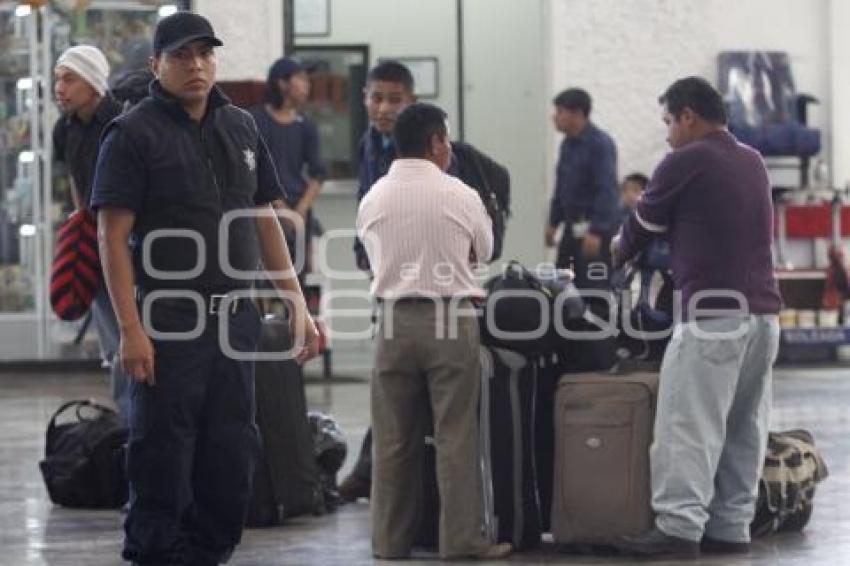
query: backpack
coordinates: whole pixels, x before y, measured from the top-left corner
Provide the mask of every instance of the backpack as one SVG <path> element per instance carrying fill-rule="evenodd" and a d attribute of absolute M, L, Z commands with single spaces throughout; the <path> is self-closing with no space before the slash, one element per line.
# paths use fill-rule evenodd
<path fill-rule="evenodd" d="M 469 144 L 458 141 L 452 143 L 452 150 L 456 158 L 458 169 L 457 176 L 466 184 L 477 191 L 492 222 L 493 236 L 493 252 L 489 261 L 492 262 L 500 258 L 502 254 L 507 221 L 510 215 L 510 175 L 507 169 Z"/>
<path fill-rule="evenodd" d="M 656 240 L 641 254 L 615 274 L 612 280 L 612 286 L 619 304 L 618 323 L 620 333 L 617 339 L 617 355 L 620 360 L 634 360 L 660 363 L 672 334 L 674 319 L 674 286 L 670 264 L 669 247 L 665 241 Z"/>
<path fill-rule="evenodd" d="M 558 315 L 565 326 L 584 316 L 585 303 L 570 280 L 562 280 L 553 276 L 541 277 L 531 272 L 514 259 L 505 265 L 503 272 L 487 281 L 484 286 L 487 292 L 482 315 L 479 320 L 481 341 L 486 346 L 502 348 L 518 352 L 528 357 L 551 354 L 556 347 L 555 328 L 555 307 L 562 309 Z"/>
<path fill-rule="evenodd" d="M 118 508 L 124 505 L 128 498 L 128 485 L 125 469 L 125 459 L 128 430 L 122 426 L 116 411 L 90 400 L 76 400 L 64 404 L 54 413 L 47 427 L 45 457 L 39 464 L 48 493 L 52 502 L 66 507 L 95 509 Z M 70 409 L 75 409 L 75 420 L 57 425 L 58 417 Z M 86 416 L 84 409 L 93 414 Z"/>
<path fill-rule="evenodd" d="M 113 97 L 124 105 L 124 113 L 133 106 L 149 95 L 149 85 L 156 78 L 151 70 L 147 68 L 142 68 L 123 73 L 115 79 L 110 91 Z"/>
<path fill-rule="evenodd" d="M 796 429 L 777 433 L 773 432 L 769 433 L 763 472 L 760 482 L 755 516 L 750 526 L 751 536 L 756 537 L 778 532 L 802 531 L 811 517 L 816 484 L 828 476 L 828 471 L 824 460 L 815 446 L 811 433 L 800 429 Z"/>

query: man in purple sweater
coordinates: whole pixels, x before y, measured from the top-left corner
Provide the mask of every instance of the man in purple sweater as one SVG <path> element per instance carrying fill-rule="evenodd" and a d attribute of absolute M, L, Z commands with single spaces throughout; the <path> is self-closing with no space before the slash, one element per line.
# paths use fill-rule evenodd
<path fill-rule="evenodd" d="M 769 181 L 762 158 L 755 150 L 738 142 L 726 129 L 726 112 L 720 95 L 705 79 L 690 77 L 674 82 L 659 99 L 672 150 L 657 167 L 647 189 L 612 244 L 612 257 L 618 264 L 634 256 L 659 234 L 666 234 L 671 246 L 674 282 L 681 295 L 682 317 L 677 323 L 662 364 L 653 444 L 650 450 L 652 506 L 657 516 L 655 528 L 641 536 L 622 538 L 618 546 L 629 553 L 648 556 L 696 557 L 702 552 L 747 552 L 750 540 L 749 525 L 753 517 L 759 477 L 765 451 L 771 395 L 772 365 L 778 350 L 780 297 L 773 274 L 771 251 L 773 221 Z"/>

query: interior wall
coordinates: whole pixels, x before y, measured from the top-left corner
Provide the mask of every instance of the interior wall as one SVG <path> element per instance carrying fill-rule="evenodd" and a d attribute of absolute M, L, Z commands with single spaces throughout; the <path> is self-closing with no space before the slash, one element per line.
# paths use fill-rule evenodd
<path fill-rule="evenodd" d="M 542 260 L 542 205 L 545 199 L 545 150 L 549 140 L 546 134 L 547 33 L 543 15 L 547 2 L 517 2 L 513 0 L 464 0 L 463 30 L 465 139 L 508 167 L 512 175 L 513 216 L 508 225 L 504 258 L 518 258 L 528 264 Z M 457 16 L 455 0 L 435 0 L 425 3 L 412 0 L 361 0 L 355 3 L 339 1 L 332 4 L 331 34 L 325 38 L 303 37 L 296 38 L 296 45 L 369 44 L 371 65 L 380 57 L 436 55 L 439 59 L 440 97 L 428 100 L 447 110 L 455 136 L 459 130 L 457 74 Z M 314 209 L 327 230 L 343 230 L 353 225 L 356 207 L 352 188 L 336 187 L 320 197 Z M 354 262 L 350 247 L 343 239 L 336 238 L 326 246 L 328 264 L 342 270 L 351 270 Z M 366 281 L 335 278 L 330 283 L 334 290 L 355 294 L 367 289 Z M 332 314 L 331 326 L 345 332 L 362 329 L 363 317 L 345 318 Z M 335 349 L 369 350 L 371 339 L 362 340 L 347 340 L 334 344 Z M 342 308 L 363 308 L 362 300 L 341 296 L 335 304 Z"/>
<path fill-rule="evenodd" d="M 845 0 L 831 0 L 828 13 L 830 64 L 830 78 L 832 141 L 832 164 L 834 185 L 838 187 L 850 187 L 850 36 L 847 32 L 847 22 L 850 22 L 850 3 Z"/>
<path fill-rule="evenodd" d="M 551 123 L 552 96 L 567 86 L 583 86 L 594 96 L 593 120 L 612 133 L 619 147 L 621 177 L 634 170 L 649 173 L 668 150 L 656 98 L 675 79 L 694 73 L 716 81 L 716 56 L 723 49 L 778 49 L 790 52 L 798 90 L 818 96 L 822 104 L 812 112 L 813 125 L 824 130 L 825 155 L 830 155 L 832 98 L 842 91 L 830 75 L 830 52 L 842 46 L 834 16 L 846 13 L 839 0 L 543 0 L 534 3 L 510 0 L 464 0 L 465 138 L 510 168 L 513 181 L 514 215 L 508 227 L 505 256 L 533 264 L 547 257 L 541 239 L 552 183 L 558 137 Z M 296 45 L 369 44 L 371 65 L 380 57 L 437 56 L 439 63 L 439 97 L 428 100 L 442 106 L 458 131 L 456 0 L 332 0 L 329 36 L 296 38 Z M 283 51 L 281 1 L 257 0 L 261 9 L 244 10 L 244 4 L 220 0 L 196 0 L 195 9 L 209 17 L 228 44 L 219 63 L 223 78 L 262 78 L 269 63 Z M 351 229 L 356 211 L 353 187 L 341 185 L 321 196 L 314 209 L 327 230 Z M 353 262 L 349 243 L 338 237 L 326 247 L 328 263 L 335 269 L 351 270 Z M 332 287 L 346 291 L 365 291 L 366 281 L 332 280 Z M 336 349 L 369 349 L 370 339 L 334 345 Z M 362 328 L 360 319 L 338 322 L 342 330 Z"/>
<path fill-rule="evenodd" d="M 812 94 L 821 100 L 821 106 L 812 110 L 812 124 L 824 131 L 824 155 L 830 155 L 830 102 L 828 16 L 828 0 L 631 0 L 627 2 L 616 0 L 551 0 L 553 13 L 551 20 L 553 64 L 553 89 L 551 95 L 569 86 L 582 86 L 590 92 L 594 100 L 593 119 L 614 136 L 619 148 L 619 171 L 621 178 L 633 170 L 650 173 L 667 150 L 657 100 L 660 93 L 674 80 L 689 75 L 700 75 L 716 83 L 716 59 L 719 52 L 725 50 L 784 50 L 790 54 L 798 91 Z M 550 152 L 550 172 L 554 166 L 554 152 Z"/>
<path fill-rule="evenodd" d="M 192 10 L 209 19 L 218 36 L 222 39 L 224 46 L 218 53 L 218 80 L 265 80 L 269 65 L 283 54 L 283 2 L 279 0 L 250 0 L 250 3 L 227 0 L 192 0 Z"/>
<path fill-rule="evenodd" d="M 447 112 L 454 134 L 458 129 L 456 1 L 452 0 L 432 0 L 428 2 L 413 0 L 340 0 L 330 2 L 330 23 L 328 36 L 295 36 L 295 47 L 322 45 L 367 45 L 369 49 L 369 67 L 374 66 L 380 58 L 413 57 L 436 57 L 438 61 L 438 97 L 421 99 L 439 105 Z M 333 349 L 345 371 L 358 371 L 371 366 L 371 350 L 373 342 L 369 330 L 371 308 L 368 297 L 368 279 L 355 268 L 352 247 L 352 232 L 357 211 L 356 182 L 336 182 L 326 183 L 313 209 L 325 229 L 325 237 L 318 243 L 325 274 L 331 299 L 327 322 L 334 335 Z"/>
<path fill-rule="evenodd" d="M 513 181 L 513 217 L 508 227 L 504 257 L 516 257 L 529 263 L 542 259 L 542 210 L 546 189 L 545 149 L 548 142 L 545 98 L 548 60 L 544 14 L 548 7 L 547 2 L 517 2 L 509 0 L 464 0 L 464 131 L 466 140 L 483 150 L 508 167 Z M 332 4 L 330 35 L 326 37 L 296 37 L 296 45 L 369 44 L 372 65 L 381 57 L 404 56 L 438 56 L 440 97 L 429 100 L 446 109 L 455 134 L 459 131 L 457 72 L 457 4 L 455 0 L 435 0 L 425 3 L 414 0 L 361 0 L 357 2 L 336 2 Z M 332 226 L 350 224 L 352 217 L 337 218 L 322 216 Z M 540 230 L 525 230 L 532 225 L 540 225 Z M 324 207 L 339 210 L 339 205 Z"/>
<path fill-rule="evenodd" d="M 544 207 L 548 195 L 546 149 L 550 139 L 547 134 L 549 125 L 547 99 L 549 74 L 548 37 L 547 27 L 548 7 L 546 2 L 517 2 L 513 0 L 464 0 L 464 52 L 466 139 L 509 168 L 512 184 L 512 216 L 508 223 L 502 261 L 515 258 L 531 266 L 545 259 L 543 245 Z"/>
<path fill-rule="evenodd" d="M 338 0 L 329 2 L 331 14 L 329 35 L 320 37 L 308 36 L 295 36 L 295 46 L 326 45 L 369 44 L 370 66 L 374 66 L 380 58 L 411 57 L 437 57 L 438 63 L 439 96 L 424 100 L 438 105 L 446 111 L 452 124 L 458 124 L 457 87 L 457 51 L 456 0 L 430 0 L 426 3 L 419 0 Z"/>

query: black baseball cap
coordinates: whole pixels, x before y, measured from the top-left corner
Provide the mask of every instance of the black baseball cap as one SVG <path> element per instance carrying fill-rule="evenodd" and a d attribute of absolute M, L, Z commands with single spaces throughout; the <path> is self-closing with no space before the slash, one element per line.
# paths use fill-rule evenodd
<path fill-rule="evenodd" d="M 185 11 L 179 11 L 162 19 L 158 22 L 154 32 L 153 47 L 155 53 L 173 51 L 193 41 L 204 39 L 214 46 L 223 46 L 222 41 L 216 37 L 213 29 L 209 21 L 201 15 Z"/>
<path fill-rule="evenodd" d="M 310 72 L 316 69 L 316 63 L 301 63 L 298 59 L 291 57 L 284 57 L 275 61 L 269 69 L 267 79 L 270 83 L 279 79 L 288 80 L 294 74 L 301 72 Z"/>

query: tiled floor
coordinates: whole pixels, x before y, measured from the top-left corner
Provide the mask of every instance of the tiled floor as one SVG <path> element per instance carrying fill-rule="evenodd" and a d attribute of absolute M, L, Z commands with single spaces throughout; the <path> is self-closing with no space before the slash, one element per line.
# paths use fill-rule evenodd
<path fill-rule="evenodd" d="M 42 455 L 44 427 L 49 415 L 64 400 L 88 396 L 103 396 L 107 392 L 105 376 L 12 374 L 0 374 L 0 566 L 48 565 L 102 566 L 119 564 L 122 515 L 114 511 L 99 512 L 75 511 L 53 507 L 47 499 L 36 464 Z M 768 538 L 756 543 L 750 555 L 735 559 L 702 559 L 697 564 L 751 565 L 804 564 L 808 566 L 850 564 L 850 410 L 850 370 L 777 370 L 773 429 L 804 427 L 813 431 L 832 473 L 819 489 L 812 523 L 803 534 Z M 369 548 L 367 503 L 345 506 L 335 514 L 323 517 L 298 519 L 281 528 L 247 532 L 231 563 L 239 566 L 344 564 L 372 564 Z M 309 406 L 334 414 L 351 441 L 347 468 L 353 461 L 368 420 L 368 386 L 364 383 L 327 384 L 308 385 Z M 616 564 L 633 562 L 614 558 L 586 558 L 556 554 L 547 550 L 512 557 L 510 563 Z"/>

